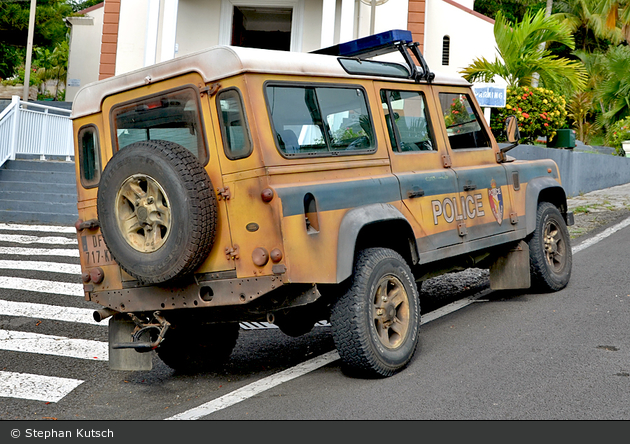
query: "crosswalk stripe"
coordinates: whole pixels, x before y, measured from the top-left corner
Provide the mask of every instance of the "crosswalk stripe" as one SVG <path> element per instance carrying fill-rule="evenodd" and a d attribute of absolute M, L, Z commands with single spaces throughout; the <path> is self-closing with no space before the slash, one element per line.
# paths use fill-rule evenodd
<path fill-rule="evenodd" d="M 75 257 L 80 257 L 80 253 L 78 248 L 70 249 L 51 249 L 37 248 L 15 247 L 0 247 L 0 254 L 13 255 L 42 256 L 52 256 Z"/>
<path fill-rule="evenodd" d="M 52 244 L 65 245 L 74 245 L 78 244 L 77 238 L 71 238 L 51 236 L 38 236 L 22 235 L 4 234 L 0 234 L 0 241 L 6 242 L 21 243 L 25 244 L 38 243 Z"/>
<path fill-rule="evenodd" d="M 84 290 L 82 284 L 69 283 L 32 279 L 0 276 L 0 288 L 8 289 L 21 290 L 54 294 L 84 297 Z"/>
<path fill-rule="evenodd" d="M 38 225 L 9 224 L 5 223 L 0 223 L 0 230 L 23 231 L 39 231 L 53 233 L 76 233 L 76 228 L 69 226 L 60 226 Z"/>
<path fill-rule="evenodd" d="M 89 360 L 107 361 L 109 348 L 107 342 L 81 339 L 74 339 L 65 337 L 18 331 L 0 330 L 0 350 L 23 352 L 68 357 Z"/>
<path fill-rule="evenodd" d="M 85 381 L 74 379 L 12 372 L 0 371 L 0 397 L 5 397 L 25 399 L 47 402 L 57 402 Z"/>
<path fill-rule="evenodd" d="M 103 326 L 108 327 L 108 322 L 104 321 L 100 322 L 96 322 L 93 317 L 94 309 L 89 309 L 50 305 L 0 300 L 0 315 L 8 316 L 25 317 L 40 319 L 45 319 Z"/>
<path fill-rule="evenodd" d="M 81 266 L 77 264 L 71 264 L 51 262 L 26 261 L 0 260 L 0 269 L 26 270 L 72 274 L 81 275 Z"/>

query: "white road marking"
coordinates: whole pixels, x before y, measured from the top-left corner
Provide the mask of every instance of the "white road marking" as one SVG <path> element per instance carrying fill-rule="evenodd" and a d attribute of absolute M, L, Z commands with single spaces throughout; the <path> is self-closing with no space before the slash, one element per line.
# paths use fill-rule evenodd
<path fill-rule="evenodd" d="M 324 366 L 339 359 L 338 351 L 334 350 L 273 375 L 267 377 L 234 391 L 195 408 L 165 419 L 168 420 L 192 420 L 200 418 L 238 403 L 283 383 L 301 376 Z"/>
<path fill-rule="evenodd" d="M 54 281 L 0 276 L 0 288 L 29 291 L 62 295 L 77 296 L 84 297 L 84 290 L 82 284 L 68 283 Z"/>
<path fill-rule="evenodd" d="M 0 371 L 0 397 L 5 397 L 26 399 L 47 402 L 57 402 L 85 381 L 74 379 L 12 372 Z"/>
<path fill-rule="evenodd" d="M 21 231 L 37 231 L 53 233 L 76 233 L 76 229 L 72 226 L 61 226 L 39 225 L 32 225 L 14 224 L 0 223 L 0 230 Z"/>
<path fill-rule="evenodd" d="M 77 264 L 72 264 L 51 262 L 29 261 L 0 260 L 0 269 L 26 270 L 61 273 L 81 275 L 81 266 Z"/>
<path fill-rule="evenodd" d="M 75 308 L 71 307 L 59 306 L 21 302 L 7 301 L 0 299 L 0 315 L 22 317 L 27 317 L 37 319 L 45 319 L 86 324 L 97 325 L 107 327 L 109 322 L 96 322 L 93 317 L 94 309 Z"/>
<path fill-rule="evenodd" d="M 572 248 L 572 253 L 574 254 L 587 248 L 599 242 L 607 237 L 624 228 L 630 225 L 630 217 L 617 224 L 604 230 L 600 233 L 590 238 L 576 246 Z"/>
<path fill-rule="evenodd" d="M 47 236 L 40 237 L 40 236 L 21 235 L 5 234 L 0 234 L 0 242 L 8 242 L 28 244 L 37 243 L 51 244 L 64 245 L 74 245 L 78 244 L 77 239 L 63 237 Z"/>
<path fill-rule="evenodd" d="M 80 253 L 78 248 L 70 249 L 50 249 L 36 248 L 14 247 L 0 247 L 0 254 L 11 255 L 43 256 L 52 256 L 75 257 L 80 257 Z"/>
<path fill-rule="evenodd" d="M 80 359 L 91 360 L 108 361 L 108 355 L 109 347 L 107 342 L 81 339 L 74 339 L 65 337 L 25 332 L 4 330 L 0 330 L 0 350 L 32 353 L 68 357 Z"/>

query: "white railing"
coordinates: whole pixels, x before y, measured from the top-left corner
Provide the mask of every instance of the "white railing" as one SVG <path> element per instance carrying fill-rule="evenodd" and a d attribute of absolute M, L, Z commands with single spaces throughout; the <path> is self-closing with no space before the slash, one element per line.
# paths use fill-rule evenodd
<path fill-rule="evenodd" d="M 73 144 L 72 123 L 69 117 L 72 111 L 19 100 L 19 96 L 13 96 L 11 104 L 0 114 L 0 167 L 9 159 L 15 159 L 16 154 L 38 155 L 43 160 L 48 156 L 65 156 L 68 161 L 74 154 Z"/>

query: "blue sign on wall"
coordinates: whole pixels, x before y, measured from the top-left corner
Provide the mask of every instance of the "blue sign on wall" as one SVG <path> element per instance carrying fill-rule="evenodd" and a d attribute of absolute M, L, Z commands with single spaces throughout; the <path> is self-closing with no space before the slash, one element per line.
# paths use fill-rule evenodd
<path fill-rule="evenodd" d="M 475 83 L 472 87 L 477 100 L 481 107 L 506 107 L 506 86 L 489 83 Z"/>

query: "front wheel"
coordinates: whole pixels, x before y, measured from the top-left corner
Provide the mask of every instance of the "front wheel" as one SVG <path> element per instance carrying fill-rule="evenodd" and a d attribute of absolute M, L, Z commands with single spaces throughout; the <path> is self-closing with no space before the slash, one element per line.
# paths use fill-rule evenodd
<path fill-rule="evenodd" d="M 530 270 L 532 281 L 532 288 L 542 291 L 557 291 L 565 287 L 569 282 L 572 266 L 572 252 L 570 244 L 570 236 L 565 221 L 556 207 L 548 202 L 543 202 L 538 205 L 535 230 L 528 240 L 530 255 Z"/>
<path fill-rule="evenodd" d="M 333 338 L 345 371 L 358 376 L 379 377 L 390 376 L 407 365 L 411 360 L 416 350 L 419 338 L 420 312 L 418 291 L 411 270 L 403 258 L 395 251 L 384 248 L 370 248 L 359 252 L 349 289 L 336 301 L 331 310 L 331 319 Z"/>

